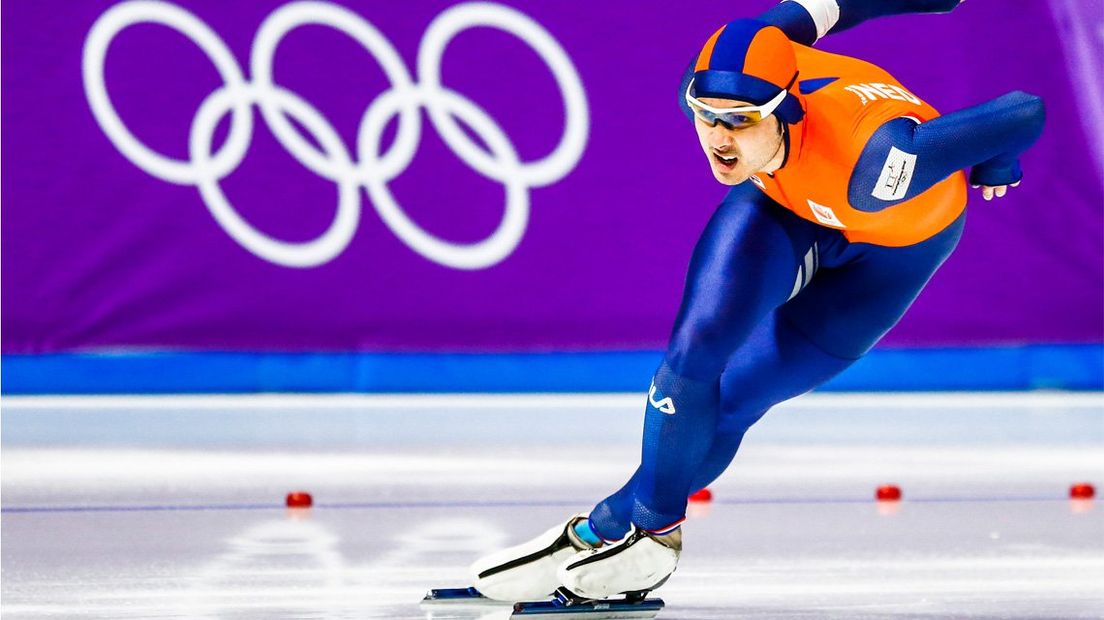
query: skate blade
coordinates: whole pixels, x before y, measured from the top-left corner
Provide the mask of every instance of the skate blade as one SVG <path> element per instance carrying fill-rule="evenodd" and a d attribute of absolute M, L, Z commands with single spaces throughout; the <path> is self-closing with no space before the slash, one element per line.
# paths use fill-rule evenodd
<path fill-rule="evenodd" d="M 473 587 L 466 588 L 456 588 L 430 589 L 421 602 L 424 605 L 448 605 L 452 606 L 475 605 L 483 606 L 490 605 L 507 605 L 511 603 L 488 598 Z"/>
<path fill-rule="evenodd" d="M 561 600 L 516 603 L 510 618 L 514 620 L 545 617 L 557 620 L 595 620 L 648 619 L 655 618 L 665 604 L 661 599 L 646 599 L 641 601 L 612 600 L 590 601 L 566 604 Z"/>

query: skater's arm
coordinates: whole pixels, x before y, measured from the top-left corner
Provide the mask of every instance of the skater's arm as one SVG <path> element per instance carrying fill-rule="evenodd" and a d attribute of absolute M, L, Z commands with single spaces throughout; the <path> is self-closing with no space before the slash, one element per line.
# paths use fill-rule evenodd
<path fill-rule="evenodd" d="M 792 41 L 809 46 L 830 33 L 835 33 L 848 29 L 873 18 L 900 14 L 949 12 L 959 5 L 962 0 L 784 0 L 761 15 L 757 18 L 782 29 Z"/>
<path fill-rule="evenodd" d="M 915 197 L 956 172 L 971 166 L 970 183 L 989 187 L 1000 187 L 1018 183 L 1023 175 L 1017 158 L 1039 138 L 1044 125 L 1045 110 L 1042 98 L 1017 91 L 982 104 L 920 123 L 908 118 L 898 118 L 884 124 L 873 134 L 860 155 L 849 183 L 849 201 L 854 209 L 869 212 L 880 211 Z"/>

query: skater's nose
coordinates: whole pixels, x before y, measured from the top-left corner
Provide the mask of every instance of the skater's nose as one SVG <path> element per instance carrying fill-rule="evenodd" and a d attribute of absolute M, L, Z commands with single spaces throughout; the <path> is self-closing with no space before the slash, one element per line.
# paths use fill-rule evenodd
<path fill-rule="evenodd" d="M 735 132 L 723 127 L 718 124 L 710 129 L 707 135 L 707 144 L 714 150 L 718 152 L 725 152 L 733 150 L 735 145 Z"/>

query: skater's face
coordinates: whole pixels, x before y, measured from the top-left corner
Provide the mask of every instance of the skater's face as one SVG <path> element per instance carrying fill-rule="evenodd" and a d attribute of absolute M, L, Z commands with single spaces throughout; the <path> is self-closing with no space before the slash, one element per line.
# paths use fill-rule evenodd
<path fill-rule="evenodd" d="M 752 125 L 737 129 L 719 122 L 713 125 L 695 114 L 695 126 L 700 143 L 709 161 L 714 176 L 721 184 L 736 185 L 745 182 L 751 175 L 761 172 L 772 172 L 780 167 L 784 156 L 780 121 L 773 114 Z M 701 98 L 702 103 L 717 108 L 731 108 L 754 105 L 747 102 L 715 98 Z"/>

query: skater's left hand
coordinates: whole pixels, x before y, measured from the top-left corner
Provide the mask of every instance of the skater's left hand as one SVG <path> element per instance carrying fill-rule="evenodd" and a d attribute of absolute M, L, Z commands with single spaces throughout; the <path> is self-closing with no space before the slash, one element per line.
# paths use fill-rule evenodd
<path fill-rule="evenodd" d="M 1014 188 L 1020 186 L 1020 180 L 1010 185 L 989 186 L 983 185 L 973 185 L 974 188 L 981 188 L 983 197 L 987 201 L 991 201 L 994 197 L 999 198 L 1004 197 L 1009 187 Z"/>

